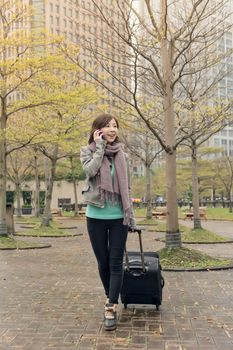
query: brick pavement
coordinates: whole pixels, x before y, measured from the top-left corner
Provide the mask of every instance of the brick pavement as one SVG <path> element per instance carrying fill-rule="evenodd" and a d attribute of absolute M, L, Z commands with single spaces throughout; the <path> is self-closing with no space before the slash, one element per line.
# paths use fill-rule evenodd
<path fill-rule="evenodd" d="M 105 299 L 98 275 L 95 260 L 92 253 L 87 235 L 68 238 L 31 239 L 52 243 L 52 248 L 37 250 L 0 251 L 0 278 L 1 282 L 0 299 L 0 350 L 49 350 L 53 349 L 66 350 L 117 350 L 134 349 L 183 350 L 199 349 L 212 350 L 231 350 L 233 346 L 233 270 L 206 272 L 164 272 L 166 282 L 161 310 L 157 312 L 153 306 L 129 307 L 126 311 L 120 306 L 118 330 L 113 332 L 107 332 L 102 329 L 103 306 Z M 159 249 L 163 244 L 154 240 L 155 233 L 144 233 L 144 242 L 145 250 Z M 137 242 L 135 235 L 130 235 L 128 247 L 135 249 Z M 225 255 L 225 248 L 214 247 L 218 250 L 218 255 Z M 79 229 L 85 233 L 84 220 Z"/>

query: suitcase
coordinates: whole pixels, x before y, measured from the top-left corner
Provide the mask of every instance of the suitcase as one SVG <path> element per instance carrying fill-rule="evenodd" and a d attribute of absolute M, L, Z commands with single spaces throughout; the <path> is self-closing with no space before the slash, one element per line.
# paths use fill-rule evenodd
<path fill-rule="evenodd" d="M 124 274 L 122 287 L 120 296 L 125 308 L 127 308 L 127 304 L 150 304 L 155 305 L 158 311 L 162 301 L 162 289 L 164 285 L 164 279 L 161 272 L 161 266 L 159 260 L 159 255 L 155 252 L 143 252 L 141 233 L 141 230 L 137 230 L 139 238 L 140 252 L 128 252 L 125 248 L 124 270 Z"/>

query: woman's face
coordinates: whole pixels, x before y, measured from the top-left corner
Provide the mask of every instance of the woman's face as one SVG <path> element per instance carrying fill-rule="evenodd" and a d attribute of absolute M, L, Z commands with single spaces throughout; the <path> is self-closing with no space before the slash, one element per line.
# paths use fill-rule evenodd
<path fill-rule="evenodd" d="M 103 138 L 108 142 L 106 143 L 111 143 L 115 141 L 116 137 L 118 136 L 118 132 L 119 130 L 116 122 L 115 119 L 111 119 L 108 124 L 106 124 L 103 128 L 99 129 L 103 132 Z"/>

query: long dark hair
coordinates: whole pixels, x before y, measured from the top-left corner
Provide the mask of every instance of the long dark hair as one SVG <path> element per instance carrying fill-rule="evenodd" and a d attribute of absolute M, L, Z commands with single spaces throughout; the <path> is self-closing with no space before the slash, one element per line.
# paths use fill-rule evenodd
<path fill-rule="evenodd" d="M 109 114 L 101 114 L 93 121 L 92 126 L 88 143 L 90 144 L 91 143 L 94 141 L 93 135 L 95 131 L 104 127 L 113 119 L 114 119 L 117 125 L 118 130 L 119 128 L 119 124 L 117 118 Z M 117 136 L 114 142 L 119 142 L 119 140 L 118 136 Z"/>

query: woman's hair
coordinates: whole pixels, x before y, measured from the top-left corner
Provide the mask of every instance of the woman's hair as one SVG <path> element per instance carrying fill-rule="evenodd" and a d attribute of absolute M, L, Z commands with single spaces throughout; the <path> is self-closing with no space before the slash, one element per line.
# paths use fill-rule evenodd
<path fill-rule="evenodd" d="M 109 114 L 101 114 L 93 121 L 92 126 L 88 143 L 90 144 L 91 143 L 95 140 L 94 139 L 93 135 L 95 131 L 104 127 L 113 119 L 114 119 L 117 125 L 117 128 L 119 128 L 119 124 L 117 119 L 113 116 Z M 119 142 L 119 140 L 118 136 L 117 136 L 114 142 Z"/>

